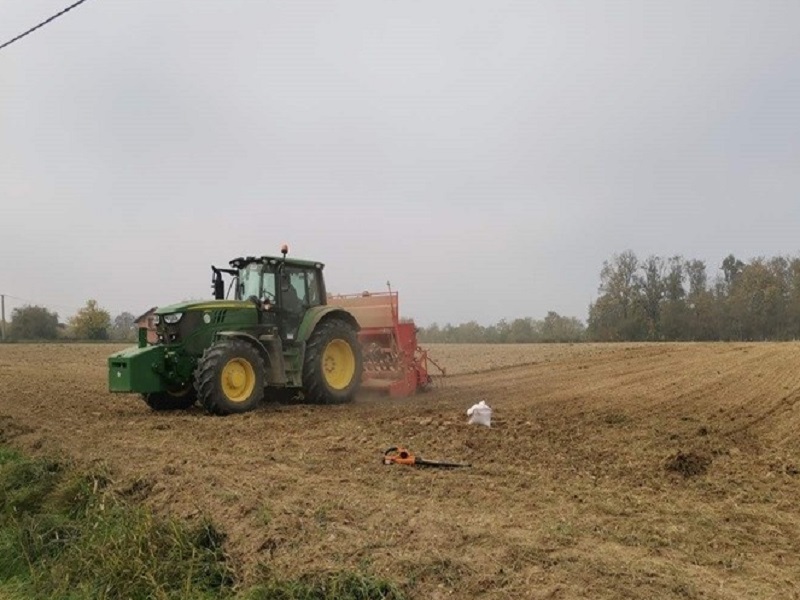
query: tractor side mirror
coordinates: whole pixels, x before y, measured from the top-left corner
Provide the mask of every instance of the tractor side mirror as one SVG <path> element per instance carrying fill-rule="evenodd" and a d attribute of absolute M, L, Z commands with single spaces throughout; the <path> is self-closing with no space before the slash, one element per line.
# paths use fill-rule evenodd
<path fill-rule="evenodd" d="M 213 273 L 212 278 L 212 285 L 214 292 L 214 298 L 218 300 L 222 300 L 225 296 L 224 283 L 221 272 L 217 269 L 212 266 Z"/>

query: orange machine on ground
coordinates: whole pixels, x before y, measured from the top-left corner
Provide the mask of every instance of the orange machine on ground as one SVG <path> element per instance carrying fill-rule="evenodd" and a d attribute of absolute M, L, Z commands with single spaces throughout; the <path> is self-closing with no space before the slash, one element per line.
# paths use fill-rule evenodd
<path fill-rule="evenodd" d="M 364 292 L 360 294 L 328 295 L 328 304 L 343 307 L 356 318 L 361 328 L 358 334 L 362 349 L 364 367 L 361 388 L 386 391 L 391 396 L 408 396 L 425 389 L 433 383 L 431 367 L 435 368 L 438 375 L 445 376 L 445 370 L 431 358 L 417 343 L 417 330 L 413 321 L 399 319 L 399 293 L 390 290 L 386 292 Z"/>

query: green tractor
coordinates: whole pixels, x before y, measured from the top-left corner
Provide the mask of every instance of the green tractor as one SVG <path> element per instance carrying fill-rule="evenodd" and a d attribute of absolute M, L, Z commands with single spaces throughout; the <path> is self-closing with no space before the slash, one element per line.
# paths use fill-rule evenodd
<path fill-rule="evenodd" d="M 353 315 L 341 308 L 327 305 L 327 295 L 322 274 L 323 263 L 287 258 L 285 245 L 280 258 L 267 256 L 239 258 L 229 261 L 230 268 L 211 268 L 215 300 L 181 303 L 159 308 L 154 315 L 158 342 L 147 343 L 145 330 L 140 330 L 139 345 L 111 355 L 108 360 L 110 392 L 141 393 L 145 402 L 154 410 L 189 409 L 197 400 L 209 413 L 223 415 L 253 410 L 267 394 L 277 397 L 301 393 L 305 400 L 314 403 L 339 403 L 351 400 L 359 389 L 362 373 L 362 357 L 357 335 L 359 327 Z M 232 276 L 227 291 L 235 290 L 233 299 L 226 299 L 224 274 Z"/>

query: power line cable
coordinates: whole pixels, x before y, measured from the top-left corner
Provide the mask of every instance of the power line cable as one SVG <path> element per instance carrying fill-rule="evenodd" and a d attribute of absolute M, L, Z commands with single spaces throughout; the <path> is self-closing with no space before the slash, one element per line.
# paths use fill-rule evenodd
<path fill-rule="evenodd" d="M 40 28 L 44 26 L 78 6 L 87 0 L 79 0 L 44 21 L 29 29 L 23 33 L 15 37 L 0 45 L 0 50 L 1 50 L 30 34 Z"/>

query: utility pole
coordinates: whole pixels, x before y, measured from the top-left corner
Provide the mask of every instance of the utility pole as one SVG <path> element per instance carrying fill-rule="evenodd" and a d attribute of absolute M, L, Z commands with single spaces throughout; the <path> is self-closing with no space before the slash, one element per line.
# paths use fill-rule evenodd
<path fill-rule="evenodd" d="M 5 318 L 5 295 L 0 294 L 0 341 L 5 341 L 6 337 L 5 330 L 6 323 Z"/>

